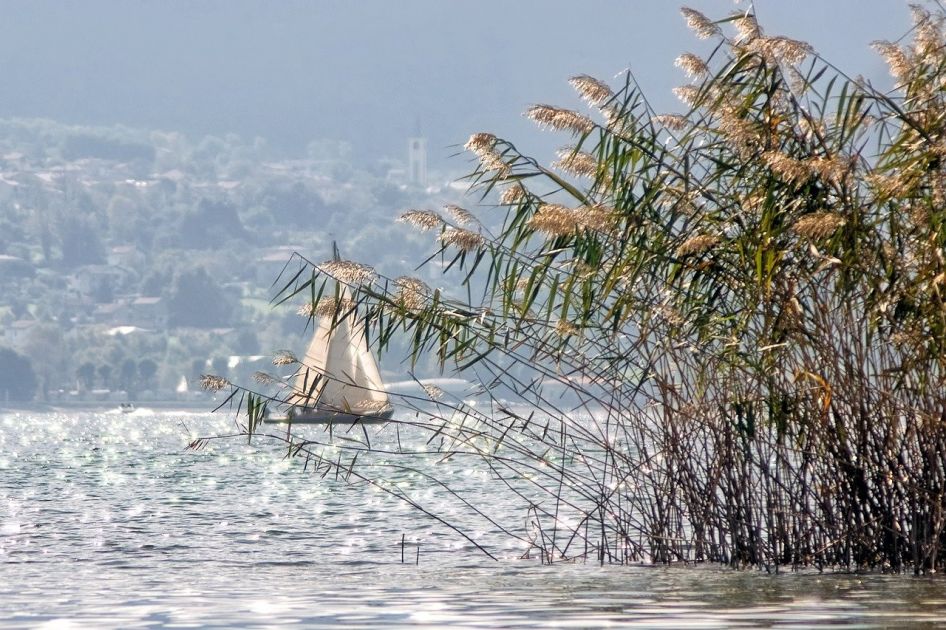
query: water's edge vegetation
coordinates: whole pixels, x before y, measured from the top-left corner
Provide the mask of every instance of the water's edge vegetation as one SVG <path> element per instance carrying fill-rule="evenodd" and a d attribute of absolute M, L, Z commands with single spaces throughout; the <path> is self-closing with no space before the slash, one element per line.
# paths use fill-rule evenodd
<path fill-rule="evenodd" d="M 466 300 L 410 277 L 390 278 L 357 262 L 315 262 L 295 255 L 276 284 L 275 304 L 305 300 L 310 318 L 358 315 L 381 351 L 397 337 L 411 340 L 411 360 L 435 352 L 444 367 L 481 384 L 488 405 L 471 406 L 430 386 L 425 397 L 399 397 L 396 419 L 376 430 L 427 432 L 427 451 L 378 451 L 363 425 L 305 432 L 262 424 L 267 411 L 284 411 L 294 394 L 284 375 L 259 374 L 255 385 L 236 385 L 208 375 L 206 386 L 230 392 L 225 407 L 236 408 L 241 435 L 277 438 L 315 474 L 377 485 L 453 528 L 489 554 L 451 514 L 434 513 L 384 479 L 392 467 L 411 469 L 418 457 L 460 467 L 473 458 L 489 467 L 494 491 L 520 501 L 530 528 L 492 521 L 489 508 L 455 493 L 456 510 L 481 519 L 548 563 L 585 558 L 605 562 L 710 562 L 742 567 L 934 572 L 946 568 L 946 208 L 946 15 L 914 7 L 915 27 L 903 43 L 875 42 L 898 86 L 890 94 L 846 75 L 801 41 L 764 34 L 750 10 L 714 22 L 691 8 L 682 12 L 697 36 L 715 45 L 706 58 L 684 53 L 676 62 L 692 79 L 676 92 L 687 108 L 681 115 L 654 112 L 630 72 L 617 89 L 588 75 L 570 80 L 591 113 L 538 104 L 526 113 L 540 125 L 564 132 L 575 140 L 550 167 L 519 153 L 513 143 L 488 133 L 473 134 L 466 146 L 478 159 L 470 187 L 482 196 L 484 213 L 506 212 L 498 229 L 463 208 L 407 211 L 401 218 L 439 238 L 438 260 L 464 280 Z M 285 352 L 273 362 L 298 372 L 310 369 Z"/>

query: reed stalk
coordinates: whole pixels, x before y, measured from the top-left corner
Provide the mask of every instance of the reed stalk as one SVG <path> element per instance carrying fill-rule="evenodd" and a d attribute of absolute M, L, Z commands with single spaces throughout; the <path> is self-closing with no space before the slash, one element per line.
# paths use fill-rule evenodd
<path fill-rule="evenodd" d="M 489 510 L 455 494 L 457 504 L 550 562 L 579 559 L 607 562 L 716 563 L 774 571 L 805 568 L 927 573 L 946 569 L 946 161 L 946 54 L 943 13 L 916 9 L 908 43 L 874 45 L 889 64 L 897 87 L 890 93 L 842 73 L 802 42 L 765 35 L 750 12 L 715 22 L 688 8 L 683 15 L 699 36 L 717 43 L 708 59 L 687 54 L 677 61 L 692 79 L 680 91 L 683 113 L 656 113 L 629 72 L 617 89 L 584 75 L 572 80 L 589 114 L 541 104 L 527 112 L 541 126 L 566 133 L 572 143 L 554 167 L 546 167 L 494 134 L 476 133 L 467 144 L 478 164 L 469 177 L 472 190 L 506 211 L 502 226 L 491 232 L 469 214 L 410 211 L 405 220 L 435 232 L 439 256 L 466 286 L 464 298 L 358 266 L 328 269 L 296 255 L 277 287 L 276 303 L 306 299 L 311 316 L 336 281 L 345 283 L 377 349 L 384 351 L 397 339 L 408 339 L 410 361 L 432 352 L 443 367 L 482 383 L 489 409 L 435 396 L 398 399 L 402 411 L 384 431 L 416 430 L 428 436 L 423 453 L 395 452 L 409 468 L 413 456 L 479 462 L 492 473 L 492 490 L 520 500 L 529 531 L 493 520 Z M 305 456 L 316 472 L 386 484 L 368 438 L 302 440 L 291 431 L 271 437 L 287 442 L 290 456 Z M 291 391 L 257 392 L 210 380 L 231 390 L 239 413 L 287 404 Z M 252 417 L 242 430 L 261 431 Z"/>

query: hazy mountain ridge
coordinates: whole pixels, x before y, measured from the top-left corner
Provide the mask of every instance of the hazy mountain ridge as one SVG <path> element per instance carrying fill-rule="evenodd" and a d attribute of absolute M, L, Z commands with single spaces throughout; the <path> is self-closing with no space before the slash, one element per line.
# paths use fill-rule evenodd
<path fill-rule="evenodd" d="M 343 143 L 313 143 L 305 159 L 277 159 L 262 141 L 246 142 L 233 135 L 192 141 L 182 134 L 111 127 L 77 127 L 39 120 L 0 121 L 0 321 L 5 329 L 2 344 L 28 357 L 39 377 L 40 397 L 82 396 L 90 390 L 171 391 L 184 375 L 192 380 L 202 371 L 230 372 L 229 356 L 265 354 L 298 343 L 305 322 L 289 309 L 273 310 L 268 306 L 271 284 L 294 251 L 320 261 L 329 256 L 335 239 L 346 253 L 393 273 L 406 273 L 434 245 L 394 222 L 400 212 L 410 206 L 432 206 L 460 199 L 462 188 L 449 185 L 456 175 L 430 173 L 439 184 L 425 188 L 405 181 L 405 169 L 392 159 L 365 166 L 352 161 Z M 145 359 L 157 366 L 144 368 L 147 378 L 135 371 Z"/>

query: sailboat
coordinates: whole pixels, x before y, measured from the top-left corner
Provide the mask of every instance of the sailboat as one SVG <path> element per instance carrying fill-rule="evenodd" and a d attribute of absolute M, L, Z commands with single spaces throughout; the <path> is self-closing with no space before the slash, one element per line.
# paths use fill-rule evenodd
<path fill-rule="evenodd" d="M 332 316 L 323 316 L 315 330 L 299 369 L 293 379 L 293 394 L 288 398 L 292 406 L 282 422 L 307 423 L 383 422 L 391 418 L 393 411 L 374 356 L 369 349 L 363 324 L 353 311 L 341 315 L 333 325 Z M 347 302 L 348 294 L 343 288 L 341 303 Z"/>

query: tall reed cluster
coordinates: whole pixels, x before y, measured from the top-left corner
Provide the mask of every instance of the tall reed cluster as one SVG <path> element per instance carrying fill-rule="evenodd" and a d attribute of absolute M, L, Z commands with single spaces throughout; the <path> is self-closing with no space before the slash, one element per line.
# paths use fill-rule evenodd
<path fill-rule="evenodd" d="M 892 92 L 843 75 L 803 42 L 765 34 L 750 11 L 716 21 L 688 8 L 682 12 L 697 36 L 716 44 L 705 59 L 688 52 L 676 60 L 690 81 L 677 90 L 683 113 L 655 112 L 629 73 L 616 88 L 586 75 L 570 79 L 587 111 L 537 104 L 526 113 L 534 122 L 571 138 L 555 163 L 546 167 L 490 133 L 476 133 L 465 146 L 477 160 L 470 185 L 483 196 L 483 213 L 506 212 L 502 228 L 492 233 L 465 212 L 411 211 L 403 220 L 439 234 L 440 253 L 478 291 L 459 301 L 414 279 L 328 274 L 317 266 L 286 281 L 278 299 L 308 295 L 315 304 L 334 278 L 350 283 L 355 308 L 382 349 L 398 336 L 409 339 L 413 358 L 433 351 L 445 367 L 476 377 L 487 393 L 513 391 L 520 404 L 472 408 L 429 391 L 434 402 L 402 400 L 419 411 L 409 422 L 431 433 L 431 451 L 482 460 L 494 473 L 496 489 L 521 497 L 531 529 L 520 537 L 549 561 L 587 556 L 610 562 L 710 562 L 775 569 L 805 567 L 927 572 L 946 569 L 946 72 L 944 14 L 914 7 L 914 27 L 906 44 L 875 42 L 896 83 Z M 311 458 L 324 445 L 295 441 Z M 319 455 L 319 465 L 357 471 Z M 362 473 L 375 484 L 384 476 Z"/>

